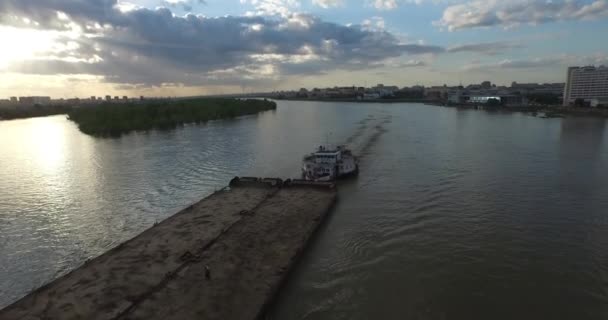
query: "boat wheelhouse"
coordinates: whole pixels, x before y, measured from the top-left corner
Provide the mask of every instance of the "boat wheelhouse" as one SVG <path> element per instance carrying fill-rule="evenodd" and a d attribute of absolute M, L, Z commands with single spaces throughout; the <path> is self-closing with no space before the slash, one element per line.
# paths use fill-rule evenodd
<path fill-rule="evenodd" d="M 331 147 L 327 146 L 319 146 L 315 152 L 304 157 L 302 168 L 302 176 L 304 179 L 318 181 L 329 181 L 348 176 L 358 174 L 358 161 L 351 151 L 344 146 Z"/>

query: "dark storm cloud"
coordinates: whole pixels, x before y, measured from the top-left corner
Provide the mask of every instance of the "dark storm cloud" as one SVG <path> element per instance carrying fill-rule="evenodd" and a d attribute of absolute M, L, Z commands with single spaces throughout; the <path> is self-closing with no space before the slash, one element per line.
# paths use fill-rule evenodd
<path fill-rule="evenodd" d="M 19 19 L 14 19 L 15 16 L 19 18 L 24 17 L 28 18 L 39 23 L 41 28 L 50 28 L 59 29 L 63 28 L 64 22 L 58 18 L 58 12 L 62 12 L 70 16 L 74 21 L 79 22 L 93 21 L 103 23 L 111 22 L 119 11 L 116 8 L 117 0 L 14 0 L 4 0 L 0 2 L 0 23 L 13 24 L 20 21 Z"/>
<path fill-rule="evenodd" d="M 13 66 L 13 71 L 28 73 L 54 74 L 87 73 L 105 76 L 108 82 L 158 84 L 172 82 L 194 84 L 221 79 L 229 82 L 231 78 L 257 80 L 266 77 L 295 74 L 314 74 L 338 69 L 356 70 L 379 65 L 384 60 L 405 55 L 434 54 L 445 52 L 444 48 L 417 44 L 403 44 L 391 33 L 381 30 L 369 30 L 357 25 L 346 26 L 324 21 L 314 16 L 303 14 L 293 14 L 284 17 L 242 16 L 227 16 L 212 18 L 194 15 L 176 16 L 167 8 L 152 9 L 138 8 L 127 11 L 120 11 L 115 0 L 51 0 L 47 1 L 31 0 L 5 0 L 0 5 L 0 15 L 2 23 L 7 24 L 25 17 L 37 22 L 39 28 L 62 30 L 69 27 L 65 19 L 61 19 L 58 12 L 67 14 L 71 22 L 82 26 L 89 36 L 76 39 L 80 46 L 78 51 L 70 53 L 73 57 L 89 61 L 93 57 L 97 58 L 96 62 L 68 62 L 64 60 L 32 61 Z M 102 29 L 90 27 L 96 24 L 103 25 Z M 273 66 L 263 68 L 264 64 Z"/>

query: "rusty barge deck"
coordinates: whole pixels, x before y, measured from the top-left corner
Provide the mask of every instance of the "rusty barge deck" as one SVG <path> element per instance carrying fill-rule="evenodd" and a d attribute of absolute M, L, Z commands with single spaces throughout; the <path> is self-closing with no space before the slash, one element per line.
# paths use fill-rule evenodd
<path fill-rule="evenodd" d="M 234 178 L 229 187 L 217 192 L 181 211 L 137 236 L 35 291 L 0 311 L 0 319 L 256 319 L 262 315 L 266 306 L 272 301 L 287 272 L 333 205 L 337 196 L 335 186 L 330 183 L 316 183 L 275 179 Z"/>

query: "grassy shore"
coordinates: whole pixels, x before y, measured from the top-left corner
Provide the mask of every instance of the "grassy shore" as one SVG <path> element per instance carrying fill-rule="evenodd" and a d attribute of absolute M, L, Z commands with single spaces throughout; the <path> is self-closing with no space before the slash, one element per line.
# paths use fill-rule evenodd
<path fill-rule="evenodd" d="M 276 109 L 276 103 L 272 101 L 251 99 L 246 100 L 232 99 L 224 99 L 199 98 L 195 99 L 155 101 L 133 104 L 104 104 L 92 107 L 74 108 L 68 113 L 69 119 L 77 123 L 80 130 L 84 133 L 95 136 L 116 136 L 133 131 L 157 129 L 171 129 L 184 124 L 205 122 L 211 120 L 232 118 L 245 115 L 255 114 L 263 111 Z"/>
<path fill-rule="evenodd" d="M 0 120 L 9 120 L 29 118 L 38 117 L 42 117 L 54 115 L 64 114 L 68 113 L 72 108 L 68 106 L 59 105 L 51 106 L 37 106 L 19 106 L 4 108 L 0 108 Z"/>

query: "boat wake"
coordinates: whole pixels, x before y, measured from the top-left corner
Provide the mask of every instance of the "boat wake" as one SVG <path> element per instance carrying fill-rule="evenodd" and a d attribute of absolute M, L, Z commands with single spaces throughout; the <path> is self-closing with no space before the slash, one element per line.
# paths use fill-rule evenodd
<path fill-rule="evenodd" d="M 389 130 L 386 128 L 392 121 L 392 116 L 387 114 L 388 115 L 370 115 L 358 123 L 359 125 L 356 130 L 346 141 L 346 143 L 354 153 L 361 159 L 366 157 L 370 152 L 371 147 L 374 146 L 381 136 Z"/>

